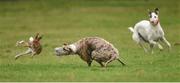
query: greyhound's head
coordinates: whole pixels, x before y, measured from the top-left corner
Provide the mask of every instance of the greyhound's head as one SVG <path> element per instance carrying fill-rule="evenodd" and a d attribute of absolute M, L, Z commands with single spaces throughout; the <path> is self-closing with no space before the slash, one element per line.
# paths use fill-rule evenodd
<path fill-rule="evenodd" d="M 62 47 L 57 47 L 55 48 L 55 52 L 57 56 L 69 55 L 75 53 L 76 52 L 76 48 L 75 45 L 71 44 L 71 45 L 64 44 Z"/>
<path fill-rule="evenodd" d="M 155 26 L 159 23 L 159 17 L 158 19 L 159 9 L 157 8 L 155 8 L 154 11 L 149 11 L 149 20 L 152 25 Z"/>

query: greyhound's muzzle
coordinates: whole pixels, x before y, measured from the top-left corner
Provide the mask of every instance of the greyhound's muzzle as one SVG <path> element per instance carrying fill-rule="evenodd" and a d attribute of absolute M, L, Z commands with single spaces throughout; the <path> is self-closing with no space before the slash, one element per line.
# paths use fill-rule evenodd
<path fill-rule="evenodd" d="M 59 48 L 55 48 L 54 51 L 55 49 L 55 53 L 58 57 L 60 55 Z"/>
<path fill-rule="evenodd" d="M 155 26 L 156 25 L 159 23 L 159 20 L 150 20 L 151 24 Z"/>

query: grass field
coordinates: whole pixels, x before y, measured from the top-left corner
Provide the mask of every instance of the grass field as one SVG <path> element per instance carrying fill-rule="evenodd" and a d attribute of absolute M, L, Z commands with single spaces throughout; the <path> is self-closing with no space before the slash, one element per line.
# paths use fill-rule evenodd
<path fill-rule="evenodd" d="M 94 81 L 98 82 L 101 81 L 154 81 L 158 82 L 161 81 L 165 82 L 172 81 L 180 81 L 180 46 L 173 46 L 174 42 L 180 41 L 180 1 L 178 0 L 107 0 L 1 0 L 0 3 L 0 81 L 54 81 L 52 82 L 61 81 L 87 81 L 85 82 Z M 72 43 L 84 37 L 88 37 L 91 36 L 98 36 L 103 38 L 109 41 L 114 44 L 119 50 L 122 60 L 128 65 L 124 67 L 117 61 L 110 63 L 106 69 L 100 67 L 100 65 L 95 62 L 92 63 L 92 67 L 88 67 L 86 63 L 80 59 L 77 55 L 58 57 L 54 55 L 54 48 L 61 45 L 65 42 Z M 144 52 L 142 48 L 135 44 L 131 37 L 132 34 L 128 31 L 128 27 L 132 26 L 139 21 L 144 19 L 148 19 L 148 14 L 147 9 L 153 9 L 157 6 L 160 10 L 160 18 L 161 24 L 166 34 L 166 37 L 172 45 L 172 49 L 169 53 L 165 47 L 165 50 L 161 52 L 155 47 L 155 53 L 152 55 Z M 43 50 L 41 54 L 36 56 L 33 59 L 29 56 L 20 57 L 18 60 L 14 61 L 14 56 L 21 51 L 25 50 L 25 48 L 20 48 L 15 46 L 16 41 L 24 39 L 28 40 L 29 37 L 34 35 L 37 32 L 43 34 L 42 44 L 43 46 Z"/>

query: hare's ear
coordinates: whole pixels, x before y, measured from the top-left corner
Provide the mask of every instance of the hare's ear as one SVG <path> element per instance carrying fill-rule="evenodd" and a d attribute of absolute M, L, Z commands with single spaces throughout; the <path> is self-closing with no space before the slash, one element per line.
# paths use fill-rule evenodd
<path fill-rule="evenodd" d="M 36 39 L 38 39 L 39 35 L 39 33 L 36 33 L 35 38 Z"/>
<path fill-rule="evenodd" d="M 42 39 L 42 35 L 38 37 L 38 41 Z"/>

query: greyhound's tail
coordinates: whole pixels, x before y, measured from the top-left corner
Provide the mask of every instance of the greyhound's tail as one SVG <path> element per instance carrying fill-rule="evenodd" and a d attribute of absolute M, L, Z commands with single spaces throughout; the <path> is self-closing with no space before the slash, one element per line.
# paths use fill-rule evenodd
<path fill-rule="evenodd" d="M 119 58 L 117 60 L 124 66 L 127 64 L 123 63 Z"/>
<path fill-rule="evenodd" d="M 132 32 L 134 32 L 134 31 L 133 27 L 129 27 L 128 29 Z"/>
<path fill-rule="evenodd" d="M 180 42 L 178 42 L 174 43 L 175 47 L 177 45 L 180 45 Z"/>

